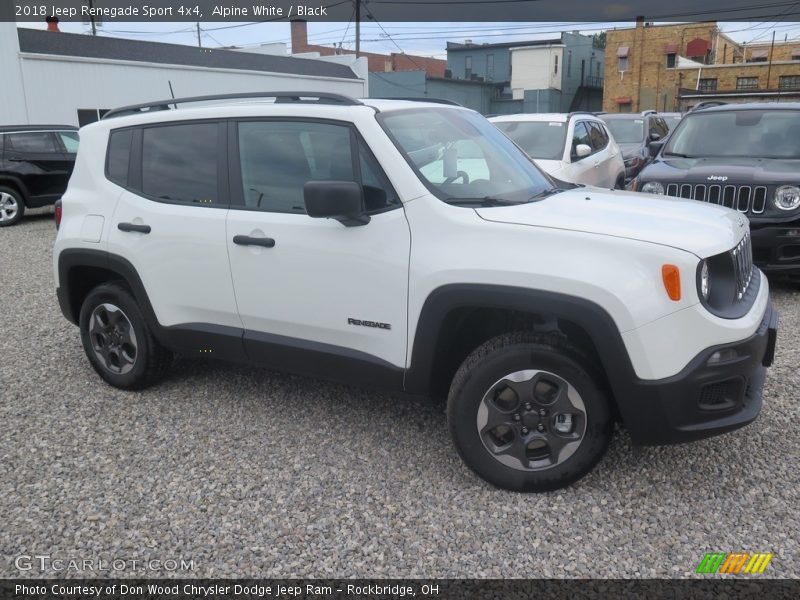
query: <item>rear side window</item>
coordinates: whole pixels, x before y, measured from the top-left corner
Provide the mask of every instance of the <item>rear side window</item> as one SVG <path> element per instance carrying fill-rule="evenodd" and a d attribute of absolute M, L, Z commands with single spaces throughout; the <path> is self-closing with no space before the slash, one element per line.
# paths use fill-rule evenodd
<path fill-rule="evenodd" d="M 123 187 L 128 187 L 128 177 L 133 130 L 129 129 L 128 130 L 112 131 L 110 137 L 108 147 L 107 166 L 106 173 L 109 180 Z"/>
<path fill-rule="evenodd" d="M 55 154 L 60 152 L 57 146 L 53 134 L 49 132 L 32 132 L 28 133 L 22 133 L 8 134 L 6 137 L 6 151 L 25 153 L 51 153 Z"/>
<path fill-rule="evenodd" d="M 77 132 L 70 132 L 62 131 L 57 134 L 64 147 L 65 151 L 68 153 L 73 154 L 77 153 L 79 144 L 79 136 Z"/>
<path fill-rule="evenodd" d="M 196 204 L 216 204 L 218 200 L 218 125 L 214 123 L 192 123 L 186 124 L 144 128 L 142 135 L 142 182 L 141 191 L 148 196 L 165 201 Z"/>

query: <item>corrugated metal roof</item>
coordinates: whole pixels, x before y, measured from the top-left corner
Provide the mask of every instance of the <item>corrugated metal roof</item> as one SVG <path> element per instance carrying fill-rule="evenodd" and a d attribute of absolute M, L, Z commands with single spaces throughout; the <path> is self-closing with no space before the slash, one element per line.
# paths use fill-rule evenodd
<path fill-rule="evenodd" d="M 51 55 L 106 59 L 224 69 L 244 70 L 351 79 L 358 78 L 348 66 L 312 59 L 267 55 L 219 49 L 202 49 L 191 46 L 56 32 L 18 27 L 18 35 L 21 52 Z"/>

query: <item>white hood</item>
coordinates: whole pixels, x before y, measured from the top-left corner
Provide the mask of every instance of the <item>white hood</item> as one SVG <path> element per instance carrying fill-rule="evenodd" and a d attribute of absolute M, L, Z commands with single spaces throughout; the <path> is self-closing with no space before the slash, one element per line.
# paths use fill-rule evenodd
<path fill-rule="evenodd" d="M 587 187 L 562 192 L 540 201 L 505 207 L 478 208 L 477 212 L 483 219 L 495 222 L 562 229 L 624 238 L 663 245 L 688 251 L 703 259 L 732 249 L 740 240 L 749 226 L 748 218 L 730 209 L 693 200 L 660 197 L 648 194 L 605 190 Z"/>

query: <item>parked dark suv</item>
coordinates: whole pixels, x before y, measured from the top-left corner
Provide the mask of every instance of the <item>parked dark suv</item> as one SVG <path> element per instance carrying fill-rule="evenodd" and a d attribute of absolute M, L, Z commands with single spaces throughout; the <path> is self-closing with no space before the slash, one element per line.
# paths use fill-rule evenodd
<path fill-rule="evenodd" d="M 633 179 L 643 169 L 650 159 L 648 144 L 652 141 L 656 141 L 666 138 L 670 130 L 663 117 L 654 111 L 646 111 L 642 113 L 603 114 L 598 116 L 606 122 L 607 126 L 622 152 L 625 168 L 626 183 Z"/>
<path fill-rule="evenodd" d="M 800 275 L 800 103 L 756 103 L 752 104 L 734 104 L 704 108 L 688 113 L 666 142 L 656 142 L 650 145 L 655 162 L 645 168 L 631 187 L 639 191 L 693 199 L 726 206 L 745 214 L 750 220 L 754 262 L 766 272 Z"/>
<path fill-rule="evenodd" d="M 37 208 L 54 204 L 64 192 L 73 169 L 78 146 L 78 131 L 74 126 L 52 125 L 0 126 L 0 227 L 16 224 L 23 216 L 26 208 Z"/>

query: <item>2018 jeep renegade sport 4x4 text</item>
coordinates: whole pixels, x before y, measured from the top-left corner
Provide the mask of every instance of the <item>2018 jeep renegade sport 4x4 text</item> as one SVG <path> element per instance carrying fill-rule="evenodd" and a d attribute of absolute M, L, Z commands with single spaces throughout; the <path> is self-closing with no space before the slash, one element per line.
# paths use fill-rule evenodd
<path fill-rule="evenodd" d="M 178 110 L 156 110 L 161 104 L 120 109 L 82 130 L 76 169 L 65 194 L 54 259 L 58 298 L 65 317 L 79 326 L 83 345 L 92 367 L 111 385 L 132 390 L 152 383 L 164 372 L 173 353 L 218 357 L 413 394 L 447 398 L 447 416 L 455 446 L 467 465 L 489 482 L 509 490 L 544 491 L 567 485 L 587 473 L 603 456 L 618 417 L 638 444 L 683 442 L 729 431 L 753 421 L 760 411 L 765 374 L 774 353 L 777 317 L 771 306 L 767 280 L 752 264 L 747 218 L 723 207 L 594 188 L 566 187 L 547 177 L 503 134 L 475 112 L 460 107 L 408 101 L 355 100 L 331 94 L 280 93 L 274 101 L 194 104 L 178 99 Z"/>

